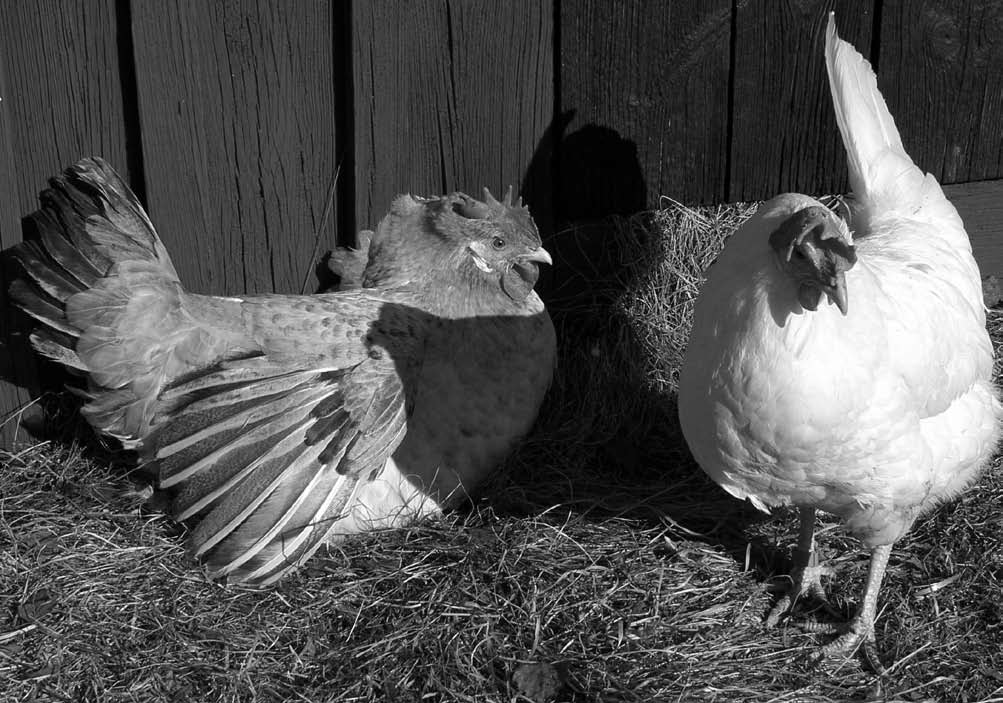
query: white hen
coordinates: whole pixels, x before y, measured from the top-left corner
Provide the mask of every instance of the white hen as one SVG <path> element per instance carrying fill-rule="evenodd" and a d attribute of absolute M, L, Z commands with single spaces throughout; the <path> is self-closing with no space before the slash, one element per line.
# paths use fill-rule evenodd
<path fill-rule="evenodd" d="M 920 171 L 906 153 L 868 62 L 837 34 L 830 13 L 825 54 L 835 113 L 847 153 L 852 199 L 846 224 L 812 197 L 785 193 L 766 203 L 733 235 L 709 273 L 696 306 L 693 329 L 680 378 L 679 416 L 686 439 L 700 466 L 727 491 L 764 509 L 780 504 L 800 507 L 801 527 L 792 594 L 780 602 L 768 620 L 774 622 L 800 594 L 822 594 L 812 548 L 815 508 L 838 515 L 871 552 L 870 570 L 860 609 L 822 654 L 847 654 L 863 644 L 872 663 L 877 596 L 892 546 L 923 512 L 960 492 L 975 479 L 997 444 L 1003 412 L 992 380 L 993 352 L 986 330 L 979 274 L 963 224 L 933 176 Z"/>

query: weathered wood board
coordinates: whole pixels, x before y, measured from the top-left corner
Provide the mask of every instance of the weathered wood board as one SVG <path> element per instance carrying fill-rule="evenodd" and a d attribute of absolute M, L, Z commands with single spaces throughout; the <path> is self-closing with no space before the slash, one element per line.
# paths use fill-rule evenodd
<path fill-rule="evenodd" d="M 874 0 L 810 0 L 780 3 L 750 0 L 737 3 L 734 45 L 734 67 L 729 185 L 726 201 L 763 200 L 782 192 L 831 193 L 846 191 L 845 156 L 833 114 L 824 64 L 824 32 L 829 10 L 836 9 L 839 35 L 869 57 Z"/>
<path fill-rule="evenodd" d="M 815 194 L 846 191 L 845 162 L 829 99 L 822 53 L 827 11 L 835 8 L 840 34 L 876 62 L 879 82 L 914 160 L 942 180 L 966 222 L 983 273 L 1003 276 L 1003 48 L 1003 4 L 994 0 L 708 0 L 699 4 L 674 0 L 518 0 L 507 4 L 473 0 L 377 0 L 349 3 L 333 0 L 193 2 L 186 0 L 7 0 L 0 7 L 0 244 L 7 247 L 21 239 L 21 218 L 33 211 L 46 179 L 85 155 L 102 155 L 121 172 L 144 200 L 186 284 L 198 292 L 227 293 L 315 290 L 315 262 L 338 241 L 351 241 L 356 228 L 375 226 L 398 193 L 430 194 L 514 185 L 526 196 L 546 238 L 557 221 L 574 223 L 661 206 L 663 196 L 688 204 L 763 199 L 788 189 Z M 16 382 L 0 381 L 0 414 L 18 407 L 38 388 L 36 366 L 9 329 L 16 316 L 0 314 L 0 377 Z M 560 281 L 560 261 L 540 282 L 543 287 Z"/>
<path fill-rule="evenodd" d="M 122 164 L 123 175 L 128 177 L 127 124 L 121 88 L 119 46 L 116 36 L 118 24 L 115 0 L 96 0 L 86 3 L 67 3 L 56 0 L 13 0 L 0 5 L 0 211 L 0 242 L 4 249 L 22 240 L 21 219 L 36 209 L 38 192 L 46 186 L 47 179 L 84 155 L 101 154 Z M 28 352 L 23 334 L 13 332 L 23 319 L 8 306 L 6 293 L 10 271 L 8 267 L 0 279 L 0 373 L 6 380 L 0 381 L 0 418 L 5 418 L 26 403 L 39 388 L 39 369 L 52 373 L 52 366 L 39 366 Z M 10 443 L 18 423 L 16 419 L 0 428 L 0 444 Z"/>
<path fill-rule="evenodd" d="M 944 183 L 952 183 L 996 179 L 1003 175 L 1003 4 L 998 0 L 958 0 L 953 2 L 902 0 L 884 0 L 881 11 L 880 44 L 877 73 L 879 86 L 899 127 L 906 148 L 915 160 Z"/>
<path fill-rule="evenodd" d="M 963 220 L 972 243 L 973 254 L 978 262 L 982 276 L 994 275 L 1003 279 L 1003 180 L 988 181 L 944 186 L 945 194 L 955 206 Z"/>
<path fill-rule="evenodd" d="M 526 172 L 553 116 L 553 13 L 549 3 L 527 0 L 489 4 L 459 0 L 418 0 L 411 2 L 352 2 L 352 55 L 354 91 L 354 173 L 357 228 L 375 227 L 397 193 L 429 195 L 461 190 L 478 196 L 485 186 L 497 195 L 511 184 L 519 191 L 524 180 L 534 182 L 534 191 L 524 193 L 535 211 L 549 200 L 549 180 Z"/>
<path fill-rule="evenodd" d="M 335 246 L 337 214 L 334 186 L 338 162 L 334 117 L 341 106 L 336 89 L 336 52 L 344 51 L 338 26 L 340 3 L 311 2 L 279 3 L 262 0 L 234 3 L 134 0 L 132 13 L 143 152 L 150 213 L 184 282 L 197 292 L 220 294 L 290 292 L 315 289 L 313 270 L 317 255 Z"/>
<path fill-rule="evenodd" d="M 634 0 L 612 3 L 602 0 L 566 0 L 560 3 L 560 111 L 574 112 L 560 146 L 557 205 L 561 218 L 569 221 L 614 213 L 627 214 L 656 206 L 663 194 L 684 203 L 722 201 L 726 195 L 730 36 L 731 32 L 731 1 L 725 0 L 698 3 Z"/>

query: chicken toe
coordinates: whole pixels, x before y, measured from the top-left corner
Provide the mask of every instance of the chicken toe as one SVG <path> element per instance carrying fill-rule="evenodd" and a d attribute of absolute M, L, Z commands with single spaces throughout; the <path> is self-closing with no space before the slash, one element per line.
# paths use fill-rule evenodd
<path fill-rule="evenodd" d="M 819 649 L 820 659 L 849 656 L 862 647 L 868 663 L 876 673 L 881 673 L 885 670 L 877 655 L 874 625 L 876 616 L 878 595 L 883 577 L 891 551 L 891 545 L 881 545 L 872 550 L 868 577 L 864 592 L 863 601 L 855 616 L 847 623 L 840 625 L 813 623 L 807 623 L 802 627 L 807 631 L 821 633 L 842 633 L 836 639 Z"/>
<path fill-rule="evenodd" d="M 835 629 L 843 633 L 834 640 L 819 649 L 819 660 L 829 659 L 839 657 L 844 659 L 862 647 L 866 659 L 868 663 L 876 673 L 882 673 L 884 669 L 877 654 L 873 616 L 867 616 L 862 610 L 848 623 Z"/>
<path fill-rule="evenodd" d="M 781 619 L 791 611 L 796 603 L 801 600 L 810 599 L 820 602 L 828 611 L 834 612 L 827 600 L 824 588 L 821 583 L 821 576 L 832 576 L 832 569 L 819 563 L 814 544 L 814 525 L 815 509 L 811 507 L 803 507 L 800 511 L 800 524 L 798 546 L 795 555 L 795 562 L 790 574 L 791 586 L 770 611 L 766 619 L 766 627 L 775 627 Z"/>
<path fill-rule="evenodd" d="M 783 617 L 791 612 L 797 602 L 811 599 L 817 602 L 830 613 L 836 612 L 828 602 L 825 591 L 821 583 L 821 576 L 831 576 L 833 572 L 831 568 L 824 565 L 809 564 L 804 566 L 792 569 L 791 578 L 792 584 L 785 594 L 780 598 L 770 611 L 765 621 L 768 628 L 776 626 Z"/>

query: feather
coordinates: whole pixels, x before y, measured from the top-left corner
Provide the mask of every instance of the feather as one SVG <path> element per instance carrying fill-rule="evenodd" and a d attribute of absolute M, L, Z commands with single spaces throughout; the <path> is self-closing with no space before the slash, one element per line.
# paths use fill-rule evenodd
<path fill-rule="evenodd" d="M 834 15 L 830 11 L 826 31 L 825 54 L 831 95 L 836 119 L 846 150 L 852 192 L 859 197 L 866 197 L 882 186 L 874 166 L 882 161 L 887 153 L 904 161 L 907 168 L 915 165 L 905 152 L 897 127 L 877 86 L 876 78 L 869 62 L 845 42 L 837 38 Z"/>
<path fill-rule="evenodd" d="M 528 211 L 509 194 L 487 203 L 459 194 L 427 199 L 400 196 L 374 233 L 360 233 L 358 250 L 334 252 L 330 266 L 343 277 L 341 291 L 313 296 L 265 295 L 220 298 L 186 292 L 156 232 L 128 186 L 100 159 L 85 159 L 50 181 L 36 217 L 39 239 L 16 249 L 26 275 L 11 288 L 25 311 L 43 324 L 31 336 L 36 350 L 87 375 L 83 416 L 98 431 L 134 448 L 171 498 L 175 518 L 192 521 L 189 544 L 214 576 L 257 584 L 270 584 L 309 558 L 326 540 L 373 527 L 403 524 L 437 508 L 460 484 L 471 489 L 501 460 L 535 416 L 553 369 L 554 332 L 535 294 L 513 303 L 496 278 L 471 284 L 459 267 L 471 258 L 471 239 L 505 234 L 528 264 L 548 261 Z M 492 404 L 477 400 L 498 398 L 500 432 L 470 435 L 454 429 L 462 422 L 490 423 Z M 414 408 L 423 408 L 410 449 L 394 460 L 409 433 Z M 504 373 L 483 374 L 484 359 L 496 357 L 511 365 Z M 424 366 L 431 349 L 431 371 Z"/>
<path fill-rule="evenodd" d="M 39 225 L 41 248 L 51 260 L 65 275 L 76 283 L 78 290 L 82 290 L 94 284 L 103 274 L 89 259 L 80 255 L 80 251 L 76 248 L 59 232 L 55 228 L 54 223 L 43 226 Z M 36 224 L 40 219 L 36 217 Z"/>
<path fill-rule="evenodd" d="M 260 510 L 246 511 L 241 514 L 241 523 L 227 540 L 235 549 L 216 549 L 208 559 L 215 578 L 232 572 L 253 559 L 263 550 L 274 543 L 285 541 L 285 528 L 291 523 L 290 533 L 311 529 L 310 522 L 296 522 L 295 519 L 307 505 L 320 496 L 327 500 L 340 489 L 346 480 L 344 476 L 324 469 L 317 460 L 320 448 L 301 445 L 299 454 L 291 461 L 277 480 L 260 493 L 266 498 L 260 504 Z"/>
<path fill-rule="evenodd" d="M 266 455 L 272 446 L 288 435 L 309 425 L 305 412 L 289 412 L 248 430 L 236 430 L 222 434 L 192 448 L 186 452 L 157 462 L 157 468 L 172 465 L 186 469 L 187 476 L 174 492 L 173 508 L 176 520 L 183 521 L 223 499 L 232 488 L 248 478 L 255 470 L 261 457 Z M 176 474 L 181 472 L 175 467 Z"/>
<path fill-rule="evenodd" d="M 849 307 L 803 305 L 804 289 L 812 279 L 791 277 L 789 257 L 774 244 L 791 223 L 811 222 L 840 236 L 822 204 L 807 195 L 784 193 L 763 204 L 728 240 L 699 293 L 679 382 L 678 407 L 681 428 L 693 455 L 705 472 L 732 495 L 749 500 L 760 509 L 781 505 L 799 506 L 803 520 L 798 549 L 805 559 L 793 574 L 794 591 L 780 601 L 767 622 L 774 622 L 801 596 L 822 591 L 810 559 L 816 508 L 841 516 L 849 531 L 872 550 L 872 565 L 861 607 L 844 634 L 822 651 L 829 655 L 871 648 L 878 590 L 892 544 L 907 533 L 917 516 L 972 482 L 992 454 L 999 439 L 1003 409 L 992 381 L 993 351 L 986 332 L 979 277 L 963 225 L 934 178 L 921 172 L 907 155 L 869 64 L 847 43 L 838 38 L 830 15 L 825 54 L 835 113 L 846 150 L 853 194 L 850 219 L 855 256 L 842 256 L 845 285 L 853 302 Z"/>
<path fill-rule="evenodd" d="M 318 415 L 316 407 L 312 414 L 318 418 L 309 429 L 305 436 L 305 443 L 310 444 L 315 444 L 329 437 L 337 435 L 350 419 L 349 413 L 340 406 L 331 414 Z M 343 401 L 338 393 L 334 393 L 330 396 L 340 403 Z"/>
<path fill-rule="evenodd" d="M 262 356 L 232 362 L 175 385 L 166 391 L 156 430 L 149 438 L 149 464 L 157 468 L 161 489 L 177 488 L 174 510 L 178 520 L 204 513 L 191 538 L 194 554 L 205 557 L 212 573 L 219 577 L 231 575 L 243 581 L 253 581 L 296 566 L 280 557 L 288 550 L 309 555 L 320 544 L 312 535 L 319 520 L 339 520 L 328 513 L 343 511 L 361 472 L 371 473 L 383 463 L 403 437 L 405 422 L 403 392 L 395 374 L 386 374 L 388 360 L 376 358 L 346 369 L 296 371 Z M 374 388 L 371 378 L 385 379 Z"/>
<path fill-rule="evenodd" d="M 8 292 L 22 310 L 48 327 L 61 333 L 71 340 L 75 340 L 79 335 L 79 329 L 66 321 L 64 310 L 59 306 L 47 300 L 22 279 L 16 279 L 11 285 Z"/>
<path fill-rule="evenodd" d="M 368 230 L 363 230 L 357 236 L 357 248 L 338 247 L 331 253 L 328 263 L 329 268 L 339 279 L 336 290 L 350 290 L 363 287 L 365 272 L 369 259 L 371 241 L 374 233 Z"/>
<path fill-rule="evenodd" d="M 40 246 L 34 242 L 26 242 L 19 246 L 14 248 L 12 252 L 13 256 L 20 264 L 35 284 L 46 294 L 55 301 L 65 301 L 71 296 L 83 290 L 82 286 L 79 281 L 73 280 L 65 274 L 64 269 L 52 263 L 51 259 L 44 254 Z"/>
<path fill-rule="evenodd" d="M 27 313 L 58 333 L 37 336 L 39 351 L 76 369 L 89 371 L 94 382 L 113 391 L 106 394 L 94 394 L 83 414 L 97 428 L 134 445 L 146 430 L 166 366 L 172 363 L 169 339 L 163 339 L 164 325 L 173 326 L 174 322 L 163 308 L 178 297 L 171 287 L 178 281 L 172 263 L 135 197 L 112 169 L 99 159 L 85 159 L 50 181 L 50 188 L 41 195 L 42 209 L 32 217 L 39 233 L 39 240 L 18 245 L 11 251 L 40 293 L 19 279 L 11 287 L 12 296 Z M 150 338 L 142 338 L 143 329 L 150 330 Z"/>
<path fill-rule="evenodd" d="M 65 268 L 75 267 L 83 271 L 94 269 L 99 277 L 104 275 L 113 263 L 107 256 L 101 253 L 87 233 L 86 223 L 88 218 L 100 212 L 100 206 L 82 193 L 80 189 L 86 186 L 70 176 L 70 169 L 61 176 L 50 180 L 50 188 L 39 195 L 43 208 L 31 216 L 40 232 L 49 232 L 51 236 L 41 236 L 43 247 L 50 241 L 59 242 L 53 250 L 47 250 L 52 258 Z M 60 240 L 65 241 L 65 248 Z"/>
<path fill-rule="evenodd" d="M 273 419 L 276 415 L 297 414 L 295 410 L 317 393 L 315 388 L 307 386 L 287 393 L 264 397 L 253 397 L 241 402 L 226 410 L 210 413 L 206 411 L 180 414 L 178 419 L 166 426 L 168 432 L 175 435 L 179 426 L 188 432 L 179 437 L 175 436 L 168 442 L 164 442 L 166 437 L 154 435 L 153 439 L 157 444 L 155 459 L 164 460 L 197 445 L 202 446 L 205 441 L 218 442 L 230 433 L 252 433 L 259 430 L 260 425 Z M 184 465 L 182 461 L 182 468 L 173 472 L 168 464 L 162 465 L 160 476 L 160 487 L 168 488 L 184 480 L 202 468 L 199 462 Z"/>
<path fill-rule="evenodd" d="M 33 348 L 46 357 L 77 371 L 88 371 L 86 366 L 72 349 L 72 337 L 61 333 L 44 329 L 37 329 L 30 334 L 30 340 Z"/>
<path fill-rule="evenodd" d="M 288 539 L 283 538 L 259 553 L 258 565 L 246 575 L 247 580 L 262 586 L 270 585 L 311 557 L 337 527 L 347 512 L 345 508 L 352 503 L 360 484 L 358 480 L 344 479 L 339 475 L 334 487 L 321 486 L 310 495 L 290 522 L 297 528 Z"/>
<path fill-rule="evenodd" d="M 313 463 L 320 451 L 320 447 L 309 447 L 305 453 L 301 435 L 293 432 L 284 436 L 250 464 L 251 473 L 228 492 L 195 527 L 190 538 L 193 550 L 196 556 L 202 555 L 230 536 L 246 520 L 282 485 L 285 493 L 293 487 L 310 482 L 306 472 L 314 469 Z M 271 505 L 265 505 L 263 510 L 259 512 L 257 522 L 264 525 L 269 520 L 277 519 Z M 227 553 L 240 553 L 247 545 L 236 543 L 231 539 Z"/>
<path fill-rule="evenodd" d="M 925 207 L 933 207 L 940 216 L 957 218 L 952 206 L 947 202 L 937 181 L 919 169 L 905 150 L 896 124 L 878 87 L 876 77 L 869 63 L 848 43 L 838 38 L 835 26 L 834 13 L 830 12 L 826 31 L 825 58 L 835 116 L 846 152 L 851 190 L 853 194 L 855 219 L 851 224 L 859 231 L 871 231 L 875 226 L 871 219 L 893 211 L 914 215 Z"/>

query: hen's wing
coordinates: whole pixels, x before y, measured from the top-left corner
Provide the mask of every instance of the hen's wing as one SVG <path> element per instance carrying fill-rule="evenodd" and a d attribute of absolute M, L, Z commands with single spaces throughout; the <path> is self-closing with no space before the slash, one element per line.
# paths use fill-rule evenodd
<path fill-rule="evenodd" d="M 268 296 L 226 302 L 227 308 L 215 311 L 222 316 L 240 315 L 258 350 L 244 358 L 226 360 L 167 388 L 161 395 L 152 435 L 144 441 L 148 460 L 157 470 L 161 487 L 175 490 L 174 510 L 178 520 L 199 516 L 190 538 L 194 553 L 205 558 L 213 576 L 255 583 L 271 583 L 305 560 L 321 545 L 351 502 L 359 482 L 373 479 L 403 438 L 423 345 L 425 317 L 409 308 L 358 291 L 346 294 L 305 297 Z"/>

